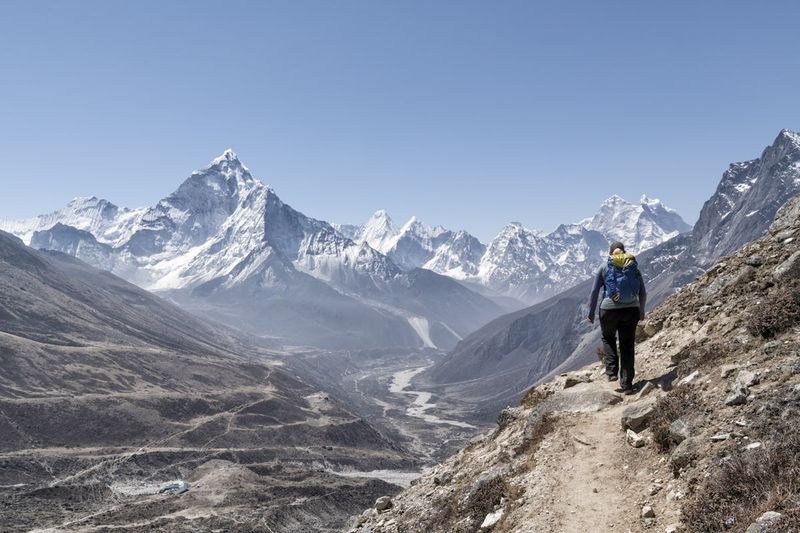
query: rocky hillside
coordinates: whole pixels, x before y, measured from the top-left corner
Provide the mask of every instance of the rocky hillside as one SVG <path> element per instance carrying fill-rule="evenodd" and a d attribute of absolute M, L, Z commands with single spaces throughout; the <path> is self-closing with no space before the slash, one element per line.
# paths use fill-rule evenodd
<path fill-rule="evenodd" d="M 767 235 L 718 260 L 705 274 L 663 302 L 641 326 L 637 352 L 636 396 L 621 396 L 605 378 L 599 363 L 560 376 L 529 391 L 520 406 L 506 409 L 497 418 L 497 427 L 475 438 L 465 449 L 432 469 L 395 499 L 385 498 L 353 521 L 353 531 L 378 533 L 430 531 L 453 532 L 493 531 L 497 532 L 542 531 L 790 532 L 800 529 L 800 361 L 797 350 L 800 343 L 800 196 L 781 208 Z"/>
<path fill-rule="evenodd" d="M 15 237 L 0 231 L 0 531 L 11 532 L 50 527 L 58 531 L 106 531 L 124 524 L 126 531 L 192 531 L 218 529 L 251 531 L 260 526 L 272 531 L 336 530 L 348 516 L 381 494 L 398 488 L 377 479 L 340 477 L 333 471 L 411 468 L 413 461 L 392 443 L 334 399 L 303 381 L 281 361 L 280 354 L 261 348 L 254 340 L 201 320 L 127 282 L 62 253 L 32 250 Z M 189 480 L 189 492 L 181 497 L 158 494 L 160 484 L 178 478 Z"/>
<path fill-rule="evenodd" d="M 588 313 L 587 300 L 592 280 L 587 281 L 529 308 L 502 316 L 466 337 L 428 372 L 419 377 L 420 382 L 427 381 L 432 390 L 454 394 L 468 402 L 478 404 L 476 411 L 487 405 L 490 413 L 521 397 L 527 388 L 552 374 L 580 367 L 592 361 L 599 332 L 598 327 L 591 327 L 585 318 Z M 682 234 L 637 255 L 646 282 L 650 309 L 680 288 L 702 275 L 716 259 L 765 234 L 779 207 L 800 191 L 800 135 L 784 129 L 757 159 L 732 165 L 723 175 L 714 194 L 705 203 L 697 223 L 691 232 Z M 565 312 L 583 306 L 580 312 Z"/>

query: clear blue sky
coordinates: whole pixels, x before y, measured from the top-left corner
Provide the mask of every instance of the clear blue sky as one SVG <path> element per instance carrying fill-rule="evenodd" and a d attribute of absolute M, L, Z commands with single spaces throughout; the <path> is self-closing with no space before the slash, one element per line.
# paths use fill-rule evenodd
<path fill-rule="evenodd" d="M 664 199 L 692 223 L 729 162 L 756 157 L 783 127 L 800 130 L 800 1 L 577 2 L 489 1 L 135 1 L 1 1 L 0 82 L 0 218 L 31 216 L 57 208 L 76 195 L 97 195 L 126 206 L 150 205 L 176 188 L 188 174 L 231 146 L 259 179 L 273 186 L 285 201 L 311 216 L 337 222 L 360 222 L 378 208 L 386 208 L 399 222 L 414 213 L 427 222 L 466 229 L 487 240 L 511 219 L 544 230 L 590 215 L 613 192 L 635 201 L 642 192 Z"/>

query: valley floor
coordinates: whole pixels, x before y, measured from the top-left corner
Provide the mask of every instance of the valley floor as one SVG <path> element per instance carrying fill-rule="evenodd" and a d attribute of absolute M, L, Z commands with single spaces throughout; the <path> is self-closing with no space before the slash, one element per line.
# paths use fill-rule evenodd
<path fill-rule="evenodd" d="M 426 467 L 463 445 L 478 430 L 454 406 L 430 392 L 414 390 L 413 377 L 433 363 L 437 352 L 385 353 L 387 354 L 315 353 L 296 357 L 295 362 L 328 377 L 324 385 L 350 408 L 399 446 L 395 452 L 377 442 L 373 451 L 362 443 L 370 437 L 355 421 L 343 417 L 321 393 L 307 397 L 308 412 L 282 413 L 279 391 L 229 391 L 231 396 L 241 395 L 224 408 L 205 412 L 207 397 L 187 398 L 185 394 L 152 396 L 148 394 L 95 395 L 85 401 L 98 420 L 104 420 L 117 401 L 129 411 L 168 403 L 182 414 L 173 431 L 140 445 L 33 445 L 0 453 L 0 531 L 200 531 L 218 529 L 229 531 L 291 531 L 311 527 L 313 531 L 337 531 L 345 519 L 373 503 L 376 495 L 392 495 L 420 476 Z M 31 408 L 53 409 L 52 416 L 69 411 L 75 397 L 56 409 L 52 398 L 18 401 Z M 189 491 L 181 495 L 158 494 L 161 483 L 177 479 L 189 481 Z M 253 430 L 263 434 L 266 444 L 255 447 Z M 273 431 L 263 425 L 270 415 L 278 417 Z M 330 430 L 340 433 L 338 445 L 330 446 Z M 264 412 L 261 420 L 252 419 L 253 412 Z M 86 420 L 90 433 L 97 422 Z M 186 406 L 205 406 L 192 413 Z"/>

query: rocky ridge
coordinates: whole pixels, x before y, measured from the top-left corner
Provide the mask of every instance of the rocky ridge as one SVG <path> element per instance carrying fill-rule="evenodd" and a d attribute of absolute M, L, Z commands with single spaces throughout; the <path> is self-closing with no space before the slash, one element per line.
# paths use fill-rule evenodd
<path fill-rule="evenodd" d="M 706 273 L 660 304 L 640 326 L 637 348 L 637 395 L 620 396 L 605 378 L 599 362 L 562 375 L 530 390 L 518 407 L 508 407 L 498 416 L 497 427 L 478 437 L 453 457 L 431 469 L 403 493 L 379 503 L 352 520 L 353 532 L 387 533 L 391 532 L 644 531 L 687 532 L 703 531 L 790 532 L 800 528 L 800 431 L 800 241 L 800 196 L 780 208 L 767 235 L 716 261 Z"/>
<path fill-rule="evenodd" d="M 555 373 L 575 369 L 592 361 L 599 332 L 586 321 L 588 310 L 587 298 L 593 280 L 587 280 L 539 304 L 502 316 L 466 337 L 428 372 L 418 377 L 418 383 L 427 380 L 431 388 L 462 398 L 464 402 L 473 403 L 475 412 L 490 417 L 510 401 L 517 401 L 529 387 Z M 735 163 L 724 173 L 715 193 L 705 203 L 697 223 L 691 232 L 682 234 L 637 255 L 647 287 L 649 309 L 705 272 L 715 259 L 767 233 L 778 208 L 800 190 L 800 135 L 784 129 L 758 158 L 744 163 Z"/>

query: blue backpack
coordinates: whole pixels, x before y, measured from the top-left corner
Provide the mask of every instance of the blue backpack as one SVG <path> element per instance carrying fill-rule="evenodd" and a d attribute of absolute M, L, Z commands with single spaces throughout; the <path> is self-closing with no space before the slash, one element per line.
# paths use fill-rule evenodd
<path fill-rule="evenodd" d="M 638 297 L 640 289 L 640 276 L 636 259 L 632 259 L 625 267 L 614 266 L 612 263 L 612 257 L 608 256 L 607 269 L 604 286 L 605 297 L 609 297 L 616 303 L 622 304 L 635 302 Z"/>

